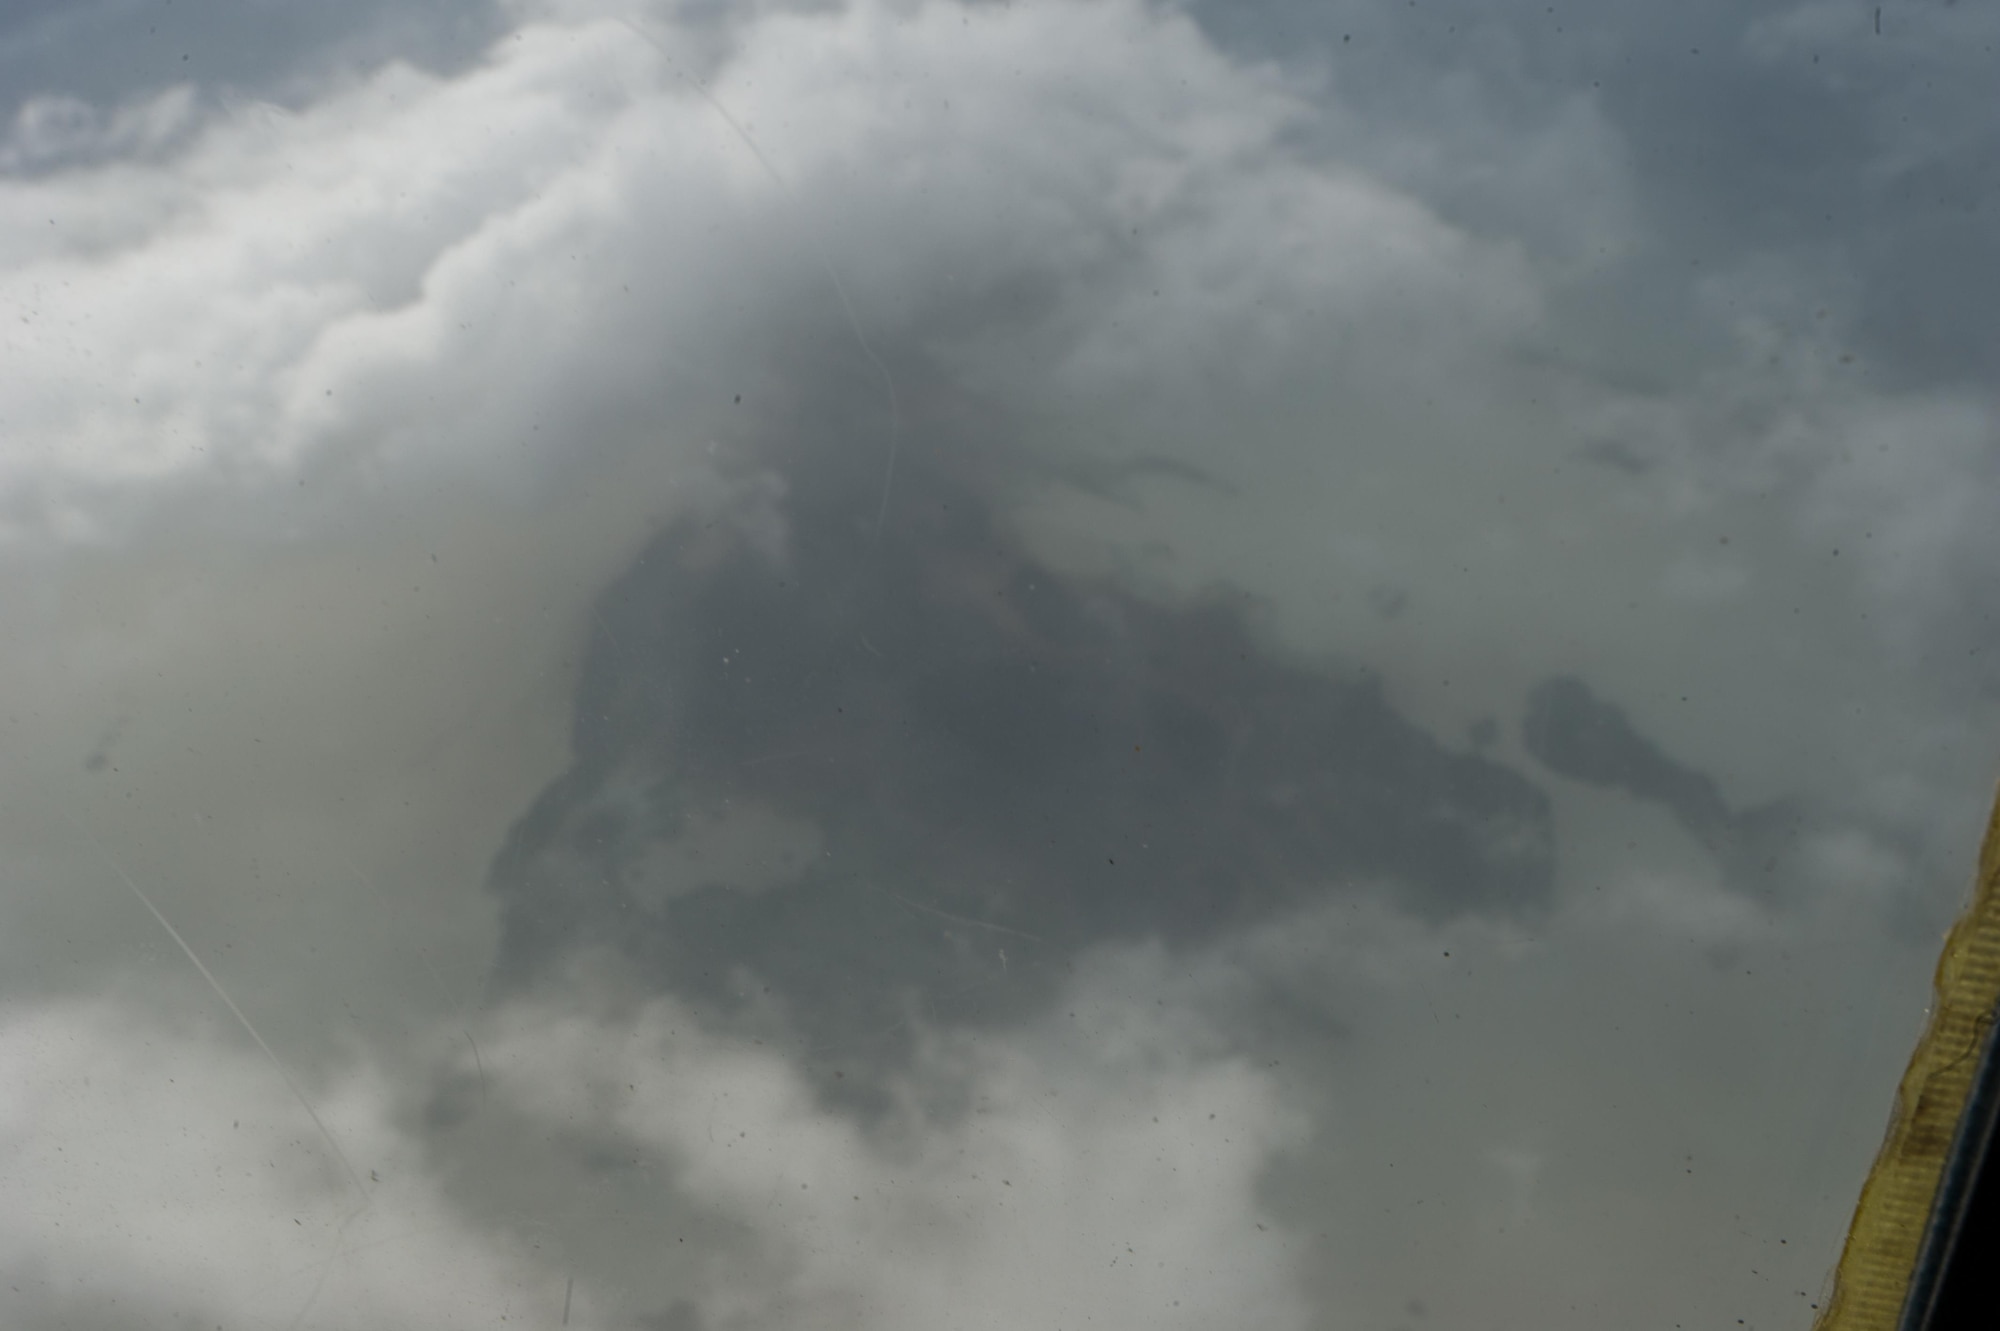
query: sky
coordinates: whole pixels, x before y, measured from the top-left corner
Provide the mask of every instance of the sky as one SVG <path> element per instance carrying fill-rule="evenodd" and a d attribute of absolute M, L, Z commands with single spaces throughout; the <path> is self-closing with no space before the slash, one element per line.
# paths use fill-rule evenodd
<path fill-rule="evenodd" d="M 1994 17 L 1975 5 L 1032 2 L 103 3 L 14 6 L 0 23 L 0 846 L 0 1321 L 27 1328 L 266 1327 L 1430 1328 L 1809 1326 L 1923 1014 L 1940 935 L 1964 900 L 2000 763 L 2000 402 L 1995 402 Z"/>

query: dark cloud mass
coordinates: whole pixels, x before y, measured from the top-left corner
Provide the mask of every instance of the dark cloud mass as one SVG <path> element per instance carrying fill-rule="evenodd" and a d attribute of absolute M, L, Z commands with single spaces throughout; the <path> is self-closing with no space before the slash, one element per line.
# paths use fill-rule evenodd
<path fill-rule="evenodd" d="M 1760 898 L 1816 888 L 1808 846 L 1830 829 L 1830 811 L 1817 809 L 1796 798 L 1783 798 L 1749 808 L 1733 808 L 1712 776 L 1678 761 L 1637 727 L 1626 712 L 1574 676 L 1559 676 L 1544 681 L 1529 692 L 1522 728 L 1525 747 L 1539 761 L 1562 776 L 1655 803 L 1670 813 L 1685 833 L 1713 857 L 1733 888 Z M 1850 822 L 1861 816 L 1849 809 L 1843 816 Z"/>
<path fill-rule="evenodd" d="M 1483 757 L 1452 751 L 1396 711 L 1374 679 L 1281 655 L 1254 632 L 1240 596 L 1223 589 L 1185 605 L 1156 604 L 1106 580 L 1070 577 L 1032 556 L 1009 529 L 1004 498 L 1034 470 L 979 404 L 946 399 L 914 420 L 883 525 L 875 530 L 884 472 L 873 403 L 866 422 L 799 414 L 746 464 L 735 518 L 691 517 L 667 530 L 602 598 L 575 707 L 575 764 L 518 823 L 493 873 L 505 909 L 500 978 L 516 983 L 578 943 L 619 948 L 661 989 L 726 1008 L 754 976 L 815 1042 L 847 1043 L 894 1026 L 913 1005 L 935 1022 L 985 1021 L 1037 1005 L 1081 948 L 1121 939 L 1195 945 L 1333 892 L 1383 892 L 1421 918 L 1530 913 L 1548 899 L 1553 859 L 1549 801 L 1521 774 Z"/>
<path fill-rule="evenodd" d="M 1616 789 L 1664 805 L 1692 833 L 1706 842 L 1721 837 L 1733 817 L 1713 779 L 1674 760 L 1635 727 L 1623 709 L 1599 697 L 1583 680 L 1566 676 L 1545 680 L 1530 693 L 1523 725 L 1524 740 L 1530 752 L 1554 771 L 1580 781 Z"/>

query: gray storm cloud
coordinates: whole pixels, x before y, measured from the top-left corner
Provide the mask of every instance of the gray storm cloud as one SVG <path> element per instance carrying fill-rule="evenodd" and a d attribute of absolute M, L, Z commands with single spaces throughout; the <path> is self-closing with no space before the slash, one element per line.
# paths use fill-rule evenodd
<path fill-rule="evenodd" d="M 400 46 L 386 25 L 235 81 L 200 70 L 24 93 L 0 159 L 0 597 L 5 720 L 0 1139 L 16 1194 L 1 1254 L 24 1326 L 546 1324 L 617 1327 L 1309 1324 L 1602 1325 L 1630 1312 L 1798 1320 L 1822 1276 L 1921 1000 L 1930 928 L 1953 904 L 1990 769 L 1991 396 L 1949 373 L 1879 373 L 1866 349 L 1886 306 L 1760 232 L 1720 279 L 1679 276 L 1700 228 L 1660 206 L 1671 139 L 1645 88 L 1693 97 L 1662 55 L 1620 87 L 1518 55 L 1525 10 L 1472 60 L 1399 9 L 1355 16 L 1367 62 L 1193 5 L 863 3 L 731 10 L 518 4 Z M 1796 9 L 1730 29 L 1737 75 L 1822 41 L 1831 11 Z M 298 1082 L 296 1097 L 119 880 L 127 872 L 173 921 Z M 1783 807 L 1784 892 L 1745 886 L 1746 817 Z M 1879 161 L 1949 162 L 1960 146 L 1889 136 Z"/>

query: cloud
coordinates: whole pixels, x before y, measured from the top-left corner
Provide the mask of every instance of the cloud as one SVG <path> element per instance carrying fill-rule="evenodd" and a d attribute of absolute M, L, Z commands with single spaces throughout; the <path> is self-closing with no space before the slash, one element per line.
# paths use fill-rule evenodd
<path fill-rule="evenodd" d="M 813 1323 L 932 1326 L 943 1316 L 983 1324 L 1209 1325 L 1225 1314 L 1271 1327 L 1304 1325 L 1305 1309 L 1288 1274 L 1292 1249 L 1255 1196 L 1260 1173 L 1302 1127 L 1270 1081 L 1234 1057 L 1179 1054 L 1166 1026 L 1131 1047 L 1038 1037 L 1007 1044 L 940 1043 L 912 1074 L 901 1114 L 870 1132 L 819 1102 L 789 1058 L 705 1033 L 686 1011 L 655 1001 L 633 1013 L 518 1004 L 488 1021 L 475 1124 L 504 1124 L 472 1161 L 478 1172 L 576 1171 L 583 1146 L 627 1175 L 615 1202 L 566 1211 L 555 1179 L 521 1211 L 490 1205 L 496 1186 L 454 1172 L 452 1133 L 426 1141 L 388 1070 L 364 1058 L 307 1085 L 332 1138 L 320 1136 L 276 1069 L 207 1023 L 149 1017 L 115 999 L 11 1012 L 0 1035 L 10 1085 L 0 1132 L 14 1202 L 0 1248 L 18 1324 L 156 1325 L 161 1318 L 370 1327 L 478 1324 L 505 1314 L 553 1319 L 561 1302 L 579 1326 L 628 1324 L 632 1316 L 692 1316 L 700 1326 Z M 607 1268 L 606 1257 L 641 1236 L 659 1252 L 651 1270 Z M 628 1234 L 610 1253 L 588 1237 L 615 1228 Z"/>
<path fill-rule="evenodd" d="M 10 1010 L 0 1024 L 0 1062 L 7 1067 L 7 1092 L 0 1132 L 11 1196 L 0 1244 L 15 1325 L 146 1326 L 181 1318 L 227 1325 L 284 1325 L 312 1314 L 312 1325 L 354 1327 L 438 1326 L 499 1313 L 522 1302 L 530 1254 L 477 1232 L 453 1211 L 423 1168 L 421 1148 L 394 1121 L 394 1095 L 375 1069 L 359 1065 L 313 1087 L 318 1109 L 356 1173 L 351 1177 L 276 1072 L 259 1054 L 207 1023 L 151 1014 L 130 1001 L 102 1000 Z"/>
<path fill-rule="evenodd" d="M 1270 1082 L 1236 1059 L 1187 1057 L 1162 1040 L 1137 1058 L 1112 1043 L 1080 1047 L 1042 1035 L 1007 1042 L 940 1042 L 910 1075 L 898 1115 L 868 1131 L 821 1103 L 789 1058 L 705 1033 L 690 1012 L 657 999 L 615 1020 L 519 1008 L 488 1047 L 497 1088 L 548 1129 L 659 1170 L 713 1232 L 743 1234 L 756 1273 L 718 1286 L 666 1256 L 684 1274 L 678 1297 L 701 1308 L 700 1325 L 791 1324 L 807 1318 L 857 1326 L 1018 1325 L 1201 1326 L 1221 1317 L 1272 1327 L 1303 1325 L 1306 1313 L 1288 1273 L 1290 1248 L 1256 1200 L 1256 1182 L 1274 1152 L 1297 1139 L 1301 1124 Z"/>
<path fill-rule="evenodd" d="M 183 144 L 185 132 L 196 122 L 194 89 L 183 84 L 146 101 L 128 104 L 108 113 L 74 96 L 52 95 L 29 99 L 15 114 L 13 128 L 0 152 L 0 170 L 12 175 L 68 168 L 103 159 L 149 158 Z"/>
<path fill-rule="evenodd" d="M 330 83 L 391 59 L 403 59 L 443 72 L 461 69 L 497 36 L 503 11 L 488 0 L 429 0 L 417 5 L 360 2 L 335 8 L 271 5 L 258 0 L 194 0 L 158 8 L 116 0 L 26 0 L 9 8 L 0 29 L 0 119 L 40 100 L 74 98 L 95 106 L 132 99 L 143 102 L 175 88 L 196 86 L 219 99 L 270 99 L 292 106 L 317 99 Z"/>
<path fill-rule="evenodd" d="M 87 533 L 138 486 L 157 504 L 166 492 L 206 486 L 266 510 L 283 488 L 414 454 L 418 463 L 476 447 L 491 471 L 533 436 L 536 402 L 597 348 L 570 338 L 579 292 L 533 259 L 577 239 L 611 203 L 595 193 L 603 164 L 569 159 L 610 117 L 561 94 L 566 62 L 615 52 L 556 42 L 454 83 L 396 65 L 294 116 L 267 107 L 216 118 L 184 156 L 154 167 L 130 164 L 9 185 L 17 243 L 6 285 L 14 354 L 35 373 L 20 379 L 5 412 L 11 446 L 0 481 L 17 533 L 74 524 Z M 488 383 L 491 412 L 448 422 L 437 406 L 510 359 L 514 370 Z"/>
<path fill-rule="evenodd" d="M 1397 6 L 1356 17 L 1360 59 L 1225 26 L 1218 14 L 1114 2 L 678 8 L 524 4 L 472 57 L 317 64 L 274 49 L 268 79 L 109 99 L 53 90 L 18 112 L 0 180 L 0 548 L 8 985 L 6 1150 L 31 1202 L 6 1236 L 28 1320 L 152 1324 L 156 1308 L 279 1325 L 314 1297 L 313 1325 L 437 1325 L 489 1316 L 691 1328 L 845 1318 L 857 1325 L 1457 1318 L 1595 1326 L 1638 1305 L 1707 1317 L 1796 1307 L 1762 1272 L 1818 1279 L 1923 993 L 1930 917 L 1954 901 L 1988 773 L 1992 410 L 1984 389 L 1883 363 L 1868 317 L 1900 231 L 1832 288 L 1826 254 L 1758 221 L 1803 214 L 1850 121 L 1783 120 L 1815 150 L 1800 172 L 1761 182 L 1715 128 L 1744 105 L 1659 57 L 1618 88 L 1584 90 L 1642 40 L 1560 47 L 1523 37 L 1541 6 L 1448 41 Z M 718 863 L 754 903 L 785 899 L 793 865 L 852 848 L 784 802 L 790 750 L 751 747 L 774 712 L 727 705 L 762 646 L 808 643 L 794 664 L 910 686 L 889 658 L 925 643 L 960 684 L 1019 644 L 1242 643 L 1269 719 L 1305 699 L 1357 701 L 1334 759 L 1294 726 L 1300 764 L 1353 778 L 1341 825 L 1254 761 L 1214 784 L 1247 829 L 1225 851 L 1306 845 L 1305 827 L 1506 836 L 1463 811 L 1482 780 L 1532 812 L 1524 910 L 1468 910 L 1482 858 L 1434 856 L 1415 895 L 1374 880 L 1395 854 L 1220 927 L 1099 929 L 1029 973 L 1068 865 L 1036 859 L 1038 909 L 1011 917 L 991 871 L 1048 820 L 1004 825 L 969 857 L 963 824 L 861 823 L 889 890 L 833 927 L 748 935 L 802 991 L 768 994 L 717 929 L 709 1009 L 601 950 L 580 998 L 547 957 L 507 1006 L 471 1015 L 502 925 L 482 884 L 511 823 L 601 738 L 644 748 L 645 726 L 607 727 L 586 647 L 635 631 L 686 632 L 644 597 L 607 620 L 602 596 L 670 526 L 690 569 L 812 577 L 811 631 L 725 644 L 696 711 L 719 725 L 682 842 L 638 858 L 640 907 L 693 910 Z M 290 1063 L 369 1187 L 365 1209 L 273 1071 L 223 1030 L 106 864 L 140 877 Z M 1791 797 L 1811 808 L 1783 900 L 1749 899 L 1646 793 L 1698 824 Z M 959 958 L 1000 1002 L 983 1025 L 920 1009 L 850 944 L 864 915 Z M 1627 790 L 1559 779 L 1520 736 L 1534 685 L 1556 676 L 1592 691 Z M 961 688 L 921 740 L 1108 755 L 1002 689 Z M 909 1043 L 900 1062 L 799 1039 L 797 1010 L 838 1027 L 868 989 Z M 661 773 L 635 760 L 582 801 L 606 828 L 651 807 Z M 1199 764 L 1228 748 L 1167 698 L 1145 743 Z M 1728 44 L 1734 77 L 1818 41 L 1807 16 Z M 1974 150 L 1965 142 L 1889 144 L 1878 160 L 1903 181 Z M 870 592 L 898 576 L 918 632 L 883 642 Z M 1131 656 L 1071 670 L 1102 704 L 1142 676 Z M 581 910 L 598 862 L 580 837 L 561 869 Z M 892 879 L 895 847 L 916 847 L 940 894 Z M 1707 8 L 1656 20 L 1660 49 L 1717 21 Z M 952 560 L 868 563 L 959 531 Z M 1218 803 L 1186 798 L 1177 833 L 1198 842 Z M 905 780 L 892 814 L 953 793 Z M 1025 801 L 1075 769 L 1007 778 Z M 820 785 L 826 804 L 862 808 L 868 788 Z M 668 932 L 602 924 L 630 952 Z M 1759 225 L 1717 239 L 1701 209 Z"/>
<path fill-rule="evenodd" d="M 1284 146 L 1310 104 L 1276 78 L 1220 59 L 1191 26 L 1133 5 L 898 10 L 870 5 L 760 20 L 718 59 L 701 31 L 652 28 L 665 53 L 616 21 L 531 21 L 458 76 L 391 63 L 299 104 L 180 105 L 179 138 L 131 150 L 121 128 L 147 113 L 50 105 L 15 135 L 36 169 L 4 184 L 10 355 L 0 467 L 10 575 L 26 600 L 39 568 L 105 567 L 103 585 L 40 605 L 52 632 L 9 662 L 50 707 L 13 779 L 74 818 L 35 836 L 38 890 L 12 908 L 125 959 L 139 928 L 96 890 L 98 848 L 133 864 L 288 1058 L 372 1193 L 361 1211 L 273 1072 L 211 1030 L 132 1020 L 128 1003 L 46 998 L 9 1028 L 35 1094 L 68 1084 L 81 1057 L 123 1069 L 80 1114 L 43 1100 L 14 1119 L 13 1148 L 37 1156 L 36 1205 L 72 1205 L 79 1247 L 18 1232 L 13 1267 L 40 1280 L 37 1312 L 116 1319 L 125 1304 L 266 1323 L 313 1302 L 315 1320 L 386 1326 L 524 1306 L 547 1318 L 566 1280 L 525 1254 L 587 1170 L 560 1159 L 513 1210 L 461 1205 L 450 1131 L 425 1128 L 409 1090 L 429 1034 L 390 1029 L 436 1007 L 399 923 L 451 914 L 455 957 L 479 959 L 475 869 L 498 839 L 414 855 L 385 883 L 379 848 L 428 839 L 485 752 L 515 764 L 473 824 L 508 818 L 549 758 L 521 737 L 520 695 L 561 716 L 557 650 L 631 546 L 602 532 L 606 499 L 561 510 L 565 489 L 662 459 L 641 512 L 723 506 L 746 485 L 729 461 L 738 395 L 769 420 L 835 403 L 871 424 L 847 435 L 871 479 L 896 437 L 861 339 L 872 340 L 903 390 L 924 391 L 927 360 L 1035 403 L 1118 396 L 1203 369 L 1251 388 L 1323 333 L 1359 365 L 1423 345 L 1422 327 L 1516 326 L 1535 306 L 1518 262 L 1449 228 L 1406 194 Z M 910 1073 L 912 1097 L 967 1096 L 977 1113 L 913 1118 L 887 1143 L 815 1100 L 795 1063 L 698 1030 L 656 1005 L 636 1024 L 527 1016 L 483 1040 L 494 1103 L 470 1122 L 537 1121 L 696 1166 L 655 1202 L 705 1218 L 749 1264 L 693 1304 L 714 1322 L 848 1307 L 859 1321 L 933 1324 L 945 1312 L 1159 1324 L 1262 1312 L 1274 1326 L 1304 1320 L 1287 1253 L 1255 1197 L 1261 1170 L 1299 1128 L 1268 1079 L 1221 1053 L 1192 1060 L 1161 1037 L 1104 1071 L 1105 1042 L 1062 1050 L 947 1039 Z M 793 1203 L 766 1213 L 789 1168 L 813 1191 L 876 1199 L 866 1247 L 841 1246 Z M 633 1262 L 575 1282 L 578 1319 L 657 1291 L 644 1315 L 692 1317 Z M 667 1060 L 636 1116 L 538 1099 L 552 1086 L 638 1080 L 634 1056 Z M 51 1163 L 144 1118 L 145 1088 L 164 1076 L 176 1090 L 101 1173 L 80 1180 Z M 473 629 L 534 594 L 525 551 L 552 543 L 564 573 L 533 628 Z M 783 1155 L 700 1156 L 718 1094 Z M 461 714 L 479 740 L 441 768 L 416 742 Z M 164 1199 L 220 1166 L 201 1224 L 169 1221 Z M 224 1106 L 292 1165 L 255 1174 L 256 1150 L 219 1135 Z M 696 74 L 770 155 L 775 181 L 688 78 Z M 109 628 L 131 603 L 147 607 L 138 629 Z M 179 992 L 145 965 L 128 982 Z M 479 1170 L 510 1154 L 474 1140 Z M 125 1227 L 108 1255 L 89 1236 Z"/>
<path fill-rule="evenodd" d="M 774 15 L 747 29 L 721 69 L 704 71 L 701 45 L 670 30 L 650 45 L 623 22 L 528 23 L 461 78 L 391 64 L 292 113 L 267 104 L 211 113 L 183 152 L 9 181 L 3 194 L 12 259 L 0 288 L 19 374 L 1 407 L 0 503 L 17 538 L 39 530 L 105 536 L 132 495 L 219 490 L 260 523 L 309 521 L 313 497 L 285 493 L 440 467 L 490 483 L 601 447 L 634 447 L 635 417 L 673 401 L 676 429 L 654 445 L 693 452 L 722 398 L 715 378 L 753 379 L 758 356 L 745 331 L 801 315 L 838 326 L 828 272 L 799 255 L 840 256 L 860 324 L 888 341 L 917 332 L 992 367 L 1031 356 L 1044 372 L 1113 391 L 1194 365 L 1240 377 L 1292 362 L 1303 339 L 1339 355 L 1407 355 L 1465 319 L 1519 322 L 1534 306 L 1529 284 L 1502 248 L 1484 249 L 1405 195 L 1327 161 L 1308 165 L 1282 145 L 1309 107 L 1272 74 L 1230 66 L 1185 23 L 1122 4 L 965 11 L 947 5 Z M 24 120 L 14 151 L 35 154 L 53 110 Z M 770 137 L 774 181 L 736 132 Z M 1006 305 L 1022 289 L 1049 293 L 1025 320 Z M 1023 154 L 1029 142 L 1063 142 L 1062 154 Z M 893 248 L 852 243 L 861 235 L 899 237 Z"/>

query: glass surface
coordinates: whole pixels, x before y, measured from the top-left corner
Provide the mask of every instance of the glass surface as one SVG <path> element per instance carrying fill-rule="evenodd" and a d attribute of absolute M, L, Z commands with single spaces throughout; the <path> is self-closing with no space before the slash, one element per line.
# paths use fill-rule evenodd
<path fill-rule="evenodd" d="M 16 3 L 0 25 L 0 846 L 0 1323 L 21 1328 L 1400 1328 L 1809 1326 L 1925 1005 L 1938 935 L 1963 898 L 2000 751 L 1997 12 L 1981 4 L 963 3 L 301 3 Z"/>

